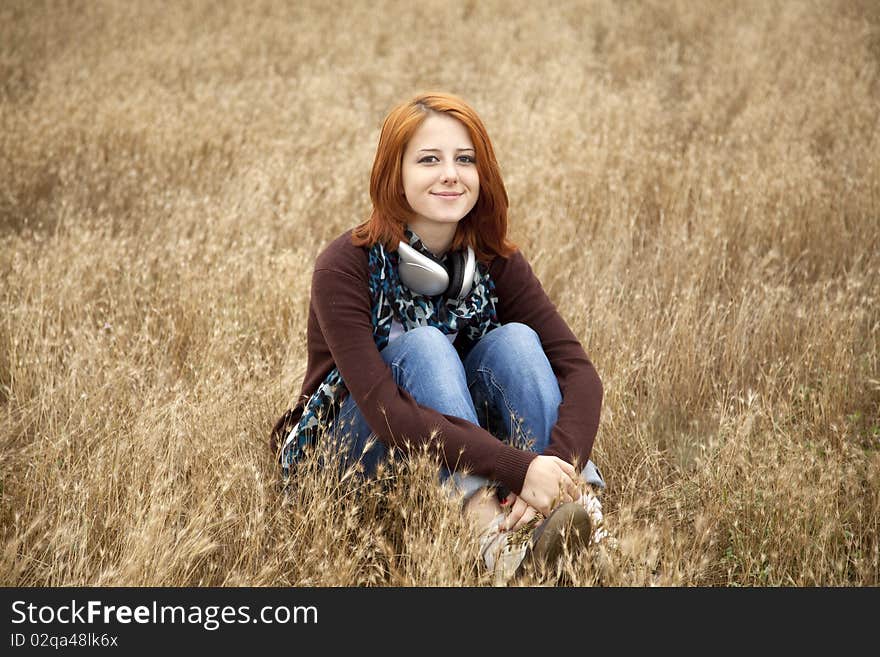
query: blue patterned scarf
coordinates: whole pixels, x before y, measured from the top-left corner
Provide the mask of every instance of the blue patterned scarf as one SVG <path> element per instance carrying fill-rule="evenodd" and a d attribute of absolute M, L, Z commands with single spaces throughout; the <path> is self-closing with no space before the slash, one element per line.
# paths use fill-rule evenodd
<path fill-rule="evenodd" d="M 379 352 L 388 345 L 393 320 L 398 321 L 405 331 L 424 326 L 432 326 L 447 334 L 463 332 L 467 350 L 488 332 L 499 326 L 497 317 L 495 288 L 485 264 L 478 262 L 471 292 L 463 300 L 445 299 L 441 296 L 428 297 L 415 293 L 401 283 L 398 274 L 398 253 L 386 251 L 381 243 L 376 243 L 368 253 L 369 287 L 372 304 L 371 310 L 374 340 Z M 342 403 L 349 393 L 338 369 L 334 367 L 306 403 L 300 420 L 287 437 L 281 453 L 281 463 L 285 476 L 302 457 L 306 447 L 316 444 L 321 424 L 336 417 Z M 405 234 L 414 249 L 427 255 L 428 251 L 416 234 L 407 230 Z"/>

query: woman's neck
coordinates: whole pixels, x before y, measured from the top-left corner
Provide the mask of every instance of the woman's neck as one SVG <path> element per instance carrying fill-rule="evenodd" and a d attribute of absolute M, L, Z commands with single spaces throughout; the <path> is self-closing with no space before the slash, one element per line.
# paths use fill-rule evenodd
<path fill-rule="evenodd" d="M 418 220 L 413 220 L 408 223 L 408 229 L 419 237 L 423 245 L 437 257 L 442 258 L 452 245 L 457 227 L 457 223 L 443 224 L 421 222 Z"/>

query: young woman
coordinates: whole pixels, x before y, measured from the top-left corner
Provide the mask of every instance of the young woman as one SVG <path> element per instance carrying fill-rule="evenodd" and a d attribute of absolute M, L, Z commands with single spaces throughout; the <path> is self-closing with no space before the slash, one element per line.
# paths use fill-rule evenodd
<path fill-rule="evenodd" d="M 460 98 L 444 93 L 421 94 L 393 108 L 384 121 L 371 175 L 372 214 L 367 221 L 337 238 L 318 256 L 313 273 L 308 331 L 308 364 L 298 405 L 277 422 L 271 446 L 288 472 L 319 435 L 319 424 L 337 431 L 351 459 L 360 459 L 369 475 L 391 447 L 410 450 L 426 444 L 437 450 L 443 479 L 450 477 L 464 499 L 464 510 L 480 529 L 483 558 L 500 582 L 521 571 L 528 557 L 551 561 L 561 552 L 564 539 L 582 543 L 600 540 L 601 505 L 586 483 L 601 488 L 605 484 L 589 457 L 598 427 L 602 393 L 601 381 L 581 345 L 545 293 L 524 256 L 506 239 L 508 198 L 486 129 L 474 110 Z M 529 540 L 514 547 L 510 535 L 543 519 Z"/>

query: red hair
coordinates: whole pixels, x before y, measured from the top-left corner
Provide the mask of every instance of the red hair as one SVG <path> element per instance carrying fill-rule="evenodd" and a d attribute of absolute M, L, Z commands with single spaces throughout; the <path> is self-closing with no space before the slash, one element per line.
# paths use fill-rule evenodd
<path fill-rule="evenodd" d="M 472 210 L 459 221 L 450 250 L 458 250 L 470 245 L 480 261 L 488 262 L 494 256 L 510 256 L 517 247 L 506 238 L 508 198 L 492 145 L 484 125 L 474 110 L 462 99 L 447 93 L 424 93 L 394 107 L 384 120 L 371 174 L 370 192 L 373 208 L 369 219 L 354 229 L 352 239 L 355 246 L 370 246 L 381 242 L 388 252 L 396 250 L 398 243 L 404 239 L 404 230 L 413 211 L 405 199 L 402 178 L 402 158 L 408 143 L 429 113 L 442 113 L 456 119 L 466 127 L 474 146 L 480 188 L 477 202 Z"/>

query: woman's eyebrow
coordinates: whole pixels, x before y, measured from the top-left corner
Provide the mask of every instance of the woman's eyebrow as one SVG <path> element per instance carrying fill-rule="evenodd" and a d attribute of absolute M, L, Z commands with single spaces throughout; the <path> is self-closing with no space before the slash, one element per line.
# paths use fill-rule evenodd
<path fill-rule="evenodd" d="M 419 149 L 419 152 L 441 152 L 441 150 L 440 149 L 432 148 L 426 148 L 424 149 Z M 459 149 L 455 149 L 460 152 L 463 151 L 473 151 L 476 149 L 470 148 L 457 148 Z"/>

